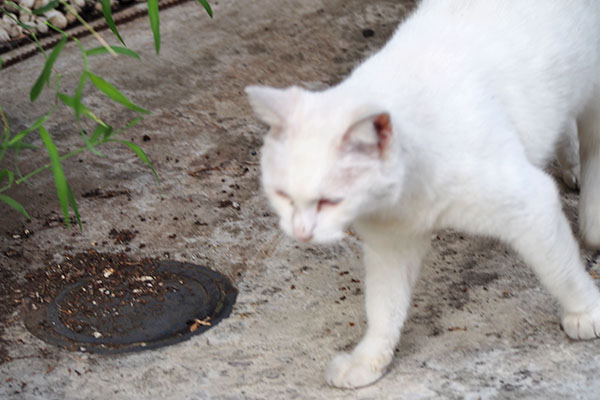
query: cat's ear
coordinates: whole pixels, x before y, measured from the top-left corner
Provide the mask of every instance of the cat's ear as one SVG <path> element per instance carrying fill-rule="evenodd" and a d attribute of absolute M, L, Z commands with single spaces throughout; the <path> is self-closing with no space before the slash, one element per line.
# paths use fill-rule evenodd
<path fill-rule="evenodd" d="M 393 131 L 390 115 L 384 112 L 374 114 L 366 118 L 361 119 L 350 127 L 343 137 L 342 142 L 342 150 L 350 152 L 356 152 L 378 157 L 382 157 L 385 154 L 391 139 Z"/>
<path fill-rule="evenodd" d="M 263 86 L 248 86 L 245 90 L 248 96 L 251 105 L 258 118 L 271 127 L 271 131 L 276 134 L 284 129 L 288 117 L 293 111 L 299 100 L 301 89 L 297 87 L 292 87 L 285 89 L 280 89 Z"/>

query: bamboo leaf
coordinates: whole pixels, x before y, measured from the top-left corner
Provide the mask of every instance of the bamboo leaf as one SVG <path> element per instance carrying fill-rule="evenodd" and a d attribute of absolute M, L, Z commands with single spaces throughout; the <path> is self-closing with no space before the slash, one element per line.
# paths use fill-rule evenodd
<path fill-rule="evenodd" d="M 113 139 L 109 140 L 113 142 L 118 142 L 123 144 L 130 148 L 140 159 L 150 167 L 154 175 L 158 182 L 160 182 L 160 179 L 155 169 L 145 153 L 140 147 L 133 143 L 125 140 Z"/>
<path fill-rule="evenodd" d="M 0 171 L 0 182 L 1 182 L 7 178 L 8 178 L 8 186 L 12 185 L 14 178 L 14 173 L 11 171 L 5 168 L 1 170 Z"/>
<path fill-rule="evenodd" d="M 82 229 L 82 225 L 80 215 L 76 201 L 71 189 L 69 185 L 67 183 L 67 192 L 69 203 L 74 212 L 76 220 L 80 229 L 81 231 Z"/>
<path fill-rule="evenodd" d="M 31 220 L 31 218 L 25 209 L 22 205 L 12 198 L 8 196 L 0 194 L 0 201 L 4 202 L 5 203 L 23 215 L 30 220 Z"/>
<path fill-rule="evenodd" d="M 57 93 L 58 98 L 61 102 L 69 107 L 74 109 L 75 107 L 75 101 L 74 97 L 68 96 L 67 94 L 61 93 Z M 82 112 L 89 111 L 89 109 L 84 105 L 82 105 Z"/>
<path fill-rule="evenodd" d="M 118 135 L 127 130 L 138 124 L 143 118 L 141 117 L 137 117 L 131 121 L 124 127 L 121 128 L 115 132 L 115 135 Z M 104 137 L 107 138 L 107 136 Z"/>
<path fill-rule="evenodd" d="M 68 95 L 64 93 L 57 93 L 57 96 L 60 101 L 67 106 L 75 110 L 76 108 L 76 103 L 75 98 Z M 81 115 L 82 114 L 93 120 L 99 124 L 106 126 L 106 124 L 101 120 L 84 105 L 79 103 Z"/>
<path fill-rule="evenodd" d="M 150 114 L 149 111 L 135 105 L 125 96 L 120 92 L 111 84 L 106 81 L 102 78 L 98 76 L 88 72 L 87 74 L 94 85 L 101 91 L 114 101 L 121 104 L 130 109 L 138 112 L 146 114 Z"/>
<path fill-rule="evenodd" d="M 5 15 L 15 23 L 23 28 L 24 28 L 29 31 L 35 31 L 36 27 L 22 23 L 21 21 L 12 14 L 0 9 L 4 14 Z M 7 2 L 7 4 L 9 4 L 27 14 L 31 14 L 31 11 L 11 2 Z"/>
<path fill-rule="evenodd" d="M 9 170 L 5 168 L 1 170 L 0 171 L 0 183 L 6 179 L 8 178 L 8 182 L 7 184 L 0 188 L 0 192 L 7 190 L 11 187 L 14 180 L 14 173 L 10 170 Z"/>
<path fill-rule="evenodd" d="M 7 147 L 11 147 L 20 142 L 26 135 L 35 130 L 39 128 L 50 116 L 54 112 L 55 108 L 52 109 L 52 110 L 35 121 L 33 125 L 26 129 L 19 132 L 8 142 Z"/>
<path fill-rule="evenodd" d="M 6 147 L 6 143 L 10 138 L 10 129 L 5 115 L 1 106 L 0 107 L 0 120 L 1 120 L 4 127 L 3 132 L 4 138 L 1 144 L 3 149 Z M 2 152 L 1 154 L 0 152 L 0 160 L 2 160 L 3 156 Z"/>
<path fill-rule="evenodd" d="M 124 47 L 118 46 L 109 46 L 115 53 L 126 55 L 130 57 L 135 58 L 141 60 L 140 56 L 134 51 L 130 49 Z M 92 56 L 97 55 L 104 54 L 108 53 L 108 48 L 102 46 L 91 49 L 85 51 L 87 56 Z"/>
<path fill-rule="evenodd" d="M 102 8 L 102 12 L 104 16 L 105 20 L 107 24 L 111 30 L 123 45 L 125 45 L 124 41 L 120 35 L 117 29 L 112 16 L 112 12 L 110 4 L 110 0 L 102 0 L 101 2 Z"/>
<path fill-rule="evenodd" d="M 65 221 L 66 225 L 70 227 L 69 206 L 69 189 L 60 160 L 60 158 L 56 147 L 48 131 L 41 125 L 39 129 L 40 135 L 49 155 L 51 167 L 54 177 L 57 193 Z"/>
<path fill-rule="evenodd" d="M 54 48 L 50 54 L 47 58 L 44 66 L 42 71 L 40 75 L 34 84 L 30 92 L 30 101 L 33 102 L 37 99 L 42 91 L 44 84 L 49 84 L 52 68 L 55 62 L 67 41 L 68 37 L 64 36 L 58 44 Z"/>
<path fill-rule="evenodd" d="M 38 15 L 38 16 L 42 15 L 48 11 L 55 9 L 59 4 L 59 0 L 53 0 L 46 5 L 38 9 L 34 10 L 33 9 L 33 14 Z"/>
<path fill-rule="evenodd" d="M 40 147 L 30 144 L 21 142 L 19 145 L 20 149 L 37 149 Z"/>
<path fill-rule="evenodd" d="M 89 141 L 95 144 L 102 135 L 103 139 L 109 136 L 111 131 L 112 131 L 112 127 L 108 126 L 106 126 L 98 125 L 94 131 Z"/>
<path fill-rule="evenodd" d="M 160 24 L 159 13 L 158 0 L 148 0 L 147 4 L 148 6 L 148 13 L 150 22 L 150 26 L 153 34 L 156 52 L 158 55 L 160 50 Z"/>
<path fill-rule="evenodd" d="M 211 7 L 207 0 L 197 0 L 204 8 L 210 17 L 211 18 L 213 18 L 213 12 Z"/>
<path fill-rule="evenodd" d="M 81 137 L 85 144 L 87 149 L 97 156 L 101 157 L 105 157 L 105 155 L 94 147 L 96 145 L 90 140 L 89 140 L 87 136 L 83 130 L 81 130 L 80 133 Z"/>
<path fill-rule="evenodd" d="M 82 112 L 82 101 L 81 103 L 83 89 L 87 80 L 88 76 L 88 71 L 84 70 L 82 73 L 74 98 L 74 106 L 75 114 L 78 121 Z"/>

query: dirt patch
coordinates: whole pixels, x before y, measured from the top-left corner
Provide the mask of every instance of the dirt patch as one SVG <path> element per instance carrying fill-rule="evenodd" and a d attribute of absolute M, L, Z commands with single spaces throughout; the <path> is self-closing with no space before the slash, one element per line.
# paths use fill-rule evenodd
<path fill-rule="evenodd" d="M 118 230 L 113 227 L 109 233 L 109 237 L 114 240 L 114 244 L 127 244 L 131 242 L 136 236 L 138 232 L 125 229 L 126 230 Z"/>
<path fill-rule="evenodd" d="M 3 266 L 0 263 L 0 364 L 10 361 L 7 348 L 7 342 L 2 339 L 2 335 L 5 327 L 10 319 L 13 312 L 21 302 L 21 298 L 20 291 L 17 287 L 15 275 L 8 268 Z"/>
<path fill-rule="evenodd" d="M 464 306 L 469 302 L 470 298 L 469 291 L 478 287 L 482 287 L 485 289 L 488 284 L 498 279 L 499 275 L 495 273 L 470 271 L 466 271 L 461 274 L 462 281 L 458 282 L 454 282 L 450 285 L 447 298 L 448 304 L 452 307 L 458 310 L 462 310 Z"/>

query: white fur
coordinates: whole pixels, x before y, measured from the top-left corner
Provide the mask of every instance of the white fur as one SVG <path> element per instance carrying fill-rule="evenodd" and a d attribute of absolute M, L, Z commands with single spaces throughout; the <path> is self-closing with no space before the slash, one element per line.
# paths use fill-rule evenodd
<path fill-rule="evenodd" d="M 433 231 L 447 228 L 496 237 L 514 247 L 564 308 L 563 327 L 571 338 L 588 339 L 600 336 L 600 294 L 581 263 L 579 250 L 562 210 L 555 182 L 542 170 L 558 148 L 560 162 L 567 171 L 565 180 L 576 186 L 579 172 L 576 131 L 581 145 L 581 231 L 588 245 L 600 246 L 600 4 L 595 0 L 512 0 L 424 0 L 383 49 L 363 63 L 342 84 L 322 92 L 310 92 L 297 88 L 282 90 L 260 87 L 246 88 L 258 116 L 274 128 L 265 140 L 262 158 L 263 187 L 280 218 L 282 230 L 303 240 L 326 241 L 339 239 L 351 223 L 365 241 L 367 333 L 352 353 L 337 356 L 326 370 L 326 381 L 337 387 L 365 386 L 380 378 L 391 361 L 410 302 L 410 294 Z M 393 134 L 377 153 L 379 129 L 372 118 L 383 113 L 390 114 Z M 335 204 L 320 199 L 336 199 Z"/>

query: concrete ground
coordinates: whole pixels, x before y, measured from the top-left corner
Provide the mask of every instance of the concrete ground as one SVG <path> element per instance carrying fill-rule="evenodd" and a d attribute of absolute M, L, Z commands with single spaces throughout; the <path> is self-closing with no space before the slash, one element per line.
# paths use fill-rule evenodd
<path fill-rule="evenodd" d="M 557 305 L 513 252 L 494 241 L 442 231 L 436 238 L 415 293 L 411 311 L 390 372 L 374 386 L 350 392 L 326 386 L 321 371 L 336 352 L 354 346 L 365 327 L 361 284 L 363 272 L 358 242 L 352 237 L 332 247 L 298 245 L 278 232 L 275 218 L 260 191 L 258 180 L 258 153 L 265 128 L 254 119 L 242 91 L 247 84 L 260 83 L 282 86 L 297 84 L 317 88 L 338 82 L 356 63 L 381 46 L 413 3 L 396 0 L 277 0 L 214 0 L 215 20 L 209 20 L 199 5 L 192 2 L 161 12 L 162 52 L 156 58 L 146 18 L 119 27 L 129 46 L 141 54 L 143 61 L 105 56 L 91 60 L 91 69 L 124 90 L 136 103 L 153 110 L 153 114 L 123 136 L 143 146 L 162 177 L 162 192 L 147 168 L 124 147 L 105 147 L 106 159 L 87 154 L 64 163 L 85 221 L 83 232 L 67 230 L 55 222 L 58 208 L 50 173 L 41 175 L 11 194 L 28 204 L 35 220 L 27 222 L 1 204 L 0 263 L 20 277 L 70 252 L 75 253 L 92 247 L 109 252 L 125 250 L 108 239 L 111 228 L 139 230 L 129 249 L 130 256 L 151 256 L 205 264 L 230 276 L 240 291 L 232 316 L 201 336 L 174 346 L 140 353 L 110 356 L 66 352 L 41 341 L 27 331 L 20 319 L 21 308 L 8 318 L 2 338 L 9 343 L 10 361 L 0 365 L 0 399 L 376 399 L 599 398 L 600 341 L 573 342 L 560 329 Z M 0 72 L 0 100 L 15 130 L 31 122 L 53 103 L 48 92 L 32 106 L 26 95 L 40 68 L 41 55 Z M 57 114 L 47 126 L 63 149 L 79 145 L 72 116 L 65 111 Z M 132 115 L 88 87 L 86 99 L 99 115 L 117 126 Z M 69 43 L 56 66 L 66 87 L 74 88 L 81 63 L 77 48 Z M 82 194 L 96 188 L 104 190 L 127 190 L 130 194 L 106 198 L 82 198 Z M 46 163 L 45 153 L 23 153 L 23 166 Z M 576 193 L 564 192 L 565 210 L 574 222 Z M 12 237 L 26 228 L 35 233 L 29 237 Z M 22 256 L 7 258 L 7 249 L 22 251 Z M 92 37 L 82 41 L 86 47 L 97 46 Z M 367 27 L 376 32 L 371 38 L 362 34 Z M 593 272 L 600 267 L 590 262 Z"/>

